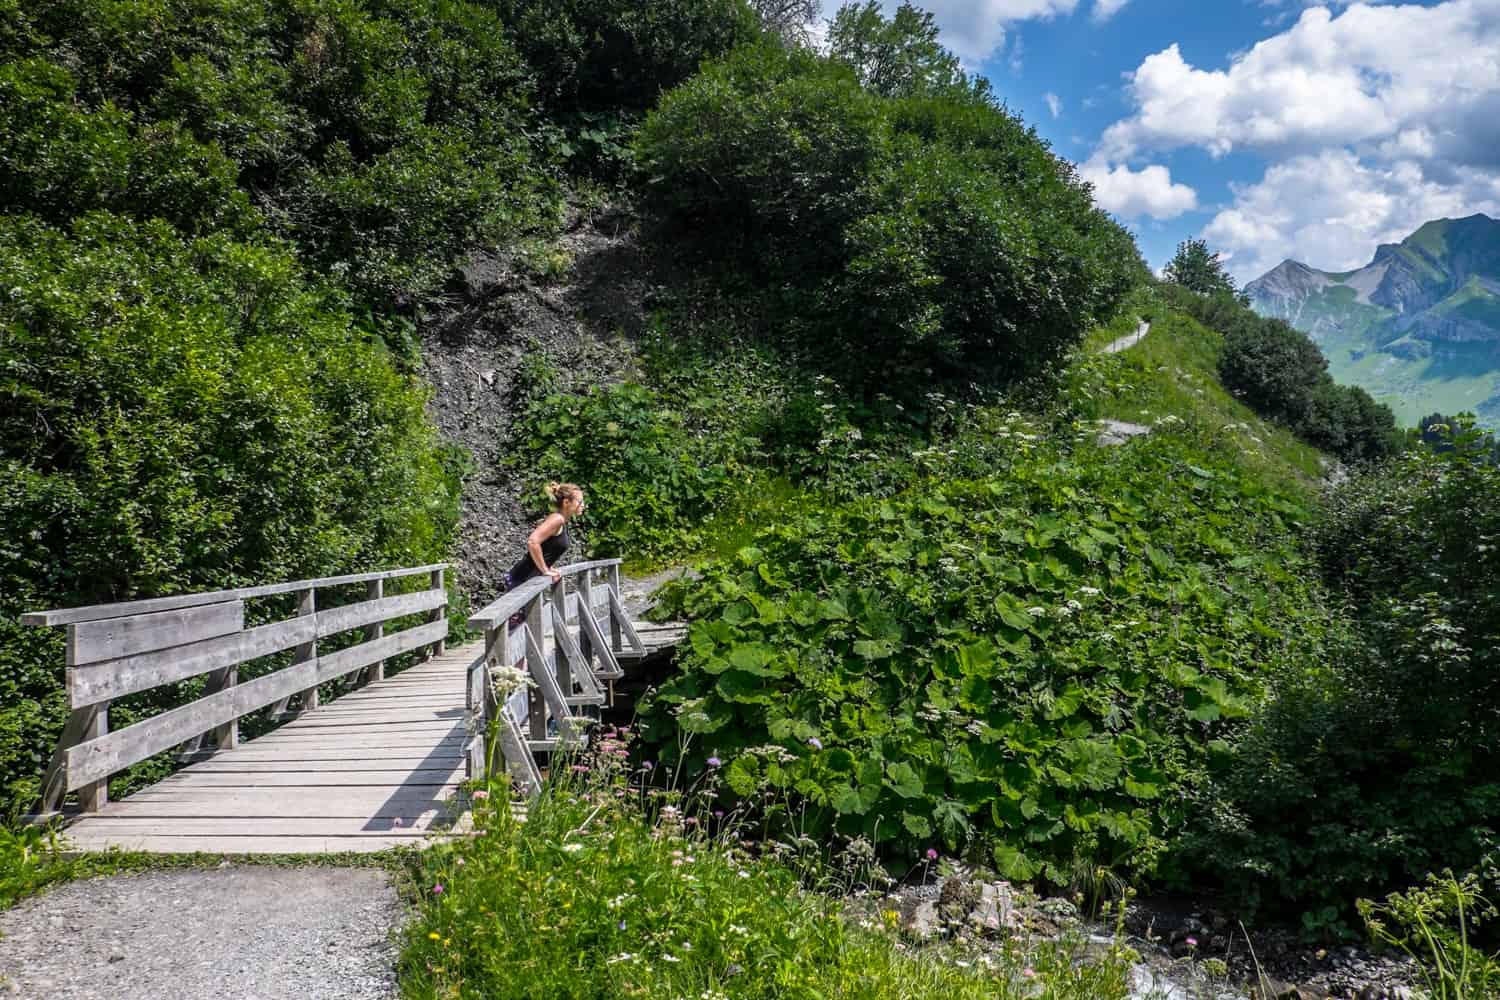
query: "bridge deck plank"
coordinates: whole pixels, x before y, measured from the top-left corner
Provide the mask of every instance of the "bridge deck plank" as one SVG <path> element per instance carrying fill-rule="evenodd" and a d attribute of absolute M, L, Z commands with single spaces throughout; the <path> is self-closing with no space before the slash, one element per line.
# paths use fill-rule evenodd
<path fill-rule="evenodd" d="M 368 684 L 266 735 L 192 765 L 142 791 L 76 820 L 65 832 L 74 850 L 104 850 L 112 847 L 156 853 L 294 854 L 384 850 L 396 846 L 420 846 L 428 833 L 439 832 L 458 815 L 453 799 L 464 776 L 466 668 L 483 650 L 477 641 L 449 651 L 388 680 Z"/>

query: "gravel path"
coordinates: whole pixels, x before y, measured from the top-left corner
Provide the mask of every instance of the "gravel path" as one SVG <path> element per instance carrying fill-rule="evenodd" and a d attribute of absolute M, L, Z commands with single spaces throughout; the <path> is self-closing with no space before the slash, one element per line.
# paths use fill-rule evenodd
<path fill-rule="evenodd" d="M 1104 348 L 1104 353 L 1117 353 L 1133 346 L 1138 343 L 1149 333 L 1151 323 L 1141 320 L 1136 332 L 1117 339 Z"/>
<path fill-rule="evenodd" d="M 165 871 L 93 879 L 66 884 L 0 914 L 0 995 L 50 1000 L 378 1000 L 396 997 L 396 935 L 407 916 L 387 873 L 371 869 L 226 866 L 218 869 Z"/>

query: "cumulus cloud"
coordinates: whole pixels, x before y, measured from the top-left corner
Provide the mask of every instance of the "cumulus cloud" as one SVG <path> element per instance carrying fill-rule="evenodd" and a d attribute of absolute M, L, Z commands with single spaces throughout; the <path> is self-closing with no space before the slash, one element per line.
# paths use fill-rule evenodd
<path fill-rule="evenodd" d="M 1430 5 L 1262 0 L 1262 5 L 1296 13 L 1296 22 L 1212 70 L 1191 64 L 1175 43 L 1146 58 L 1129 77 L 1127 94 L 1134 111 L 1105 130 L 1093 161 L 1104 163 L 1160 162 L 1174 150 L 1193 147 L 1217 157 L 1244 151 L 1270 161 L 1259 181 L 1231 187 L 1231 203 L 1220 208 L 1201 233 L 1213 246 L 1234 255 L 1231 270 L 1241 279 L 1253 278 L 1289 256 L 1326 269 L 1343 270 L 1367 264 L 1377 243 L 1398 241 L 1427 220 L 1500 209 L 1500 0 L 1448 0 Z M 1099 184 L 1101 205 L 1109 187 Z"/>
<path fill-rule="evenodd" d="M 1376 244 L 1398 242 L 1428 220 L 1483 212 L 1500 218 L 1500 176 L 1465 167 L 1447 179 L 1437 180 L 1416 160 L 1402 160 L 1386 164 L 1368 164 L 1348 149 L 1297 156 L 1271 166 L 1259 182 L 1234 188 L 1234 205 L 1219 212 L 1202 232 L 1212 246 L 1233 253 L 1231 272 L 1242 281 L 1255 278 L 1288 257 L 1330 271 L 1350 270 L 1368 264 Z"/>
<path fill-rule="evenodd" d="M 1062 99 L 1056 94 L 1048 91 L 1044 96 L 1045 102 L 1051 115 L 1054 120 L 1060 117 L 1063 105 Z"/>
<path fill-rule="evenodd" d="M 1196 191 L 1190 186 L 1172 181 L 1169 169 L 1162 165 L 1149 165 L 1137 171 L 1125 164 L 1113 165 L 1097 159 L 1079 166 L 1079 175 L 1093 186 L 1095 202 L 1102 208 L 1124 219 L 1133 219 L 1147 216 L 1157 219 L 1168 219 L 1196 209 L 1198 204 Z"/>
<path fill-rule="evenodd" d="M 1101 149 L 1112 158 L 1125 158 L 1141 151 L 1200 146 L 1219 156 L 1240 148 L 1291 156 L 1335 145 L 1373 146 L 1426 130 L 1430 157 L 1500 166 L 1500 115 L 1496 114 L 1500 82 L 1500 0 L 1452 0 L 1431 7 L 1354 4 L 1338 14 L 1323 6 L 1307 9 L 1293 26 L 1235 57 L 1226 70 L 1202 70 L 1187 62 L 1176 44 L 1146 58 L 1131 76 L 1129 91 L 1137 112 L 1106 130 Z"/>

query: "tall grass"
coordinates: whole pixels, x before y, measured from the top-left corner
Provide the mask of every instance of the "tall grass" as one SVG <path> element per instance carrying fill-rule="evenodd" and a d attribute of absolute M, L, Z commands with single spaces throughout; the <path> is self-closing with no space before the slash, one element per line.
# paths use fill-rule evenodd
<path fill-rule="evenodd" d="M 644 788 L 645 769 L 627 773 L 619 743 L 607 739 L 592 760 L 560 768 L 520 822 L 513 815 L 507 787 L 497 784 L 476 793 L 474 836 L 429 852 L 420 875 L 424 904 L 408 935 L 403 961 L 403 987 L 408 998 L 502 997 L 508 1000 L 611 1000 L 615 998 L 797 998 L 801 1000 L 993 1000 L 1013 997 L 1106 1000 L 1126 996 L 1127 951 L 1116 947 L 1088 961 L 1069 943 L 1012 941 L 983 951 L 944 945 L 919 949 L 902 934 L 895 912 L 876 908 L 874 919 L 845 913 L 840 900 L 809 890 L 792 868 L 740 839 L 733 817 L 715 813 L 711 780 L 681 796 L 668 788 Z"/>

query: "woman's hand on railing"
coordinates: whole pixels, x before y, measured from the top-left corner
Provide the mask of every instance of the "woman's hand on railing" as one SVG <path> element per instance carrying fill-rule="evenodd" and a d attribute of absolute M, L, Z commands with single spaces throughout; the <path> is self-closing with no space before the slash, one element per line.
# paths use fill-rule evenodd
<path fill-rule="evenodd" d="M 547 574 L 554 585 L 560 582 L 562 578 L 562 572 L 556 569 L 547 569 Z"/>

